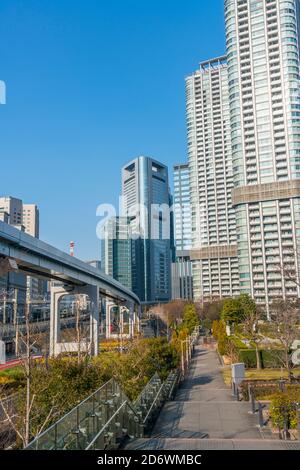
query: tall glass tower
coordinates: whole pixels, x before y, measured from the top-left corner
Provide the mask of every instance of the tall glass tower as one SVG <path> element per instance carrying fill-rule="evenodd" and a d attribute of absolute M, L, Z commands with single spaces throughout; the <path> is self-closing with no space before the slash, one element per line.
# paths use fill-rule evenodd
<path fill-rule="evenodd" d="M 187 164 L 179 164 L 174 166 L 174 191 L 173 195 L 174 209 L 174 225 L 175 229 L 174 232 L 176 252 L 187 251 L 192 248 L 191 217 L 190 187 L 189 168 Z"/>
<path fill-rule="evenodd" d="M 203 302 L 222 298 L 235 296 L 239 294 L 239 283 L 235 215 L 231 199 L 231 194 L 233 186 L 229 104 L 228 78 L 226 57 L 220 57 L 200 64 L 200 69 L 186 79 L 187 120 L 190 185 L 192 216 L 192 245 L 191 258 L 193 262 L 193 284 L 195 300 Z"/>
<path fill-rule="evenodd" d="M 236 211 L 238 250 L 241 292 L 250 293 L 258 304 L 265 305 L 268 314 L 273 299 L 300 296 L 299 271 L 300 203 L 300 102 L 299 53 L 299 0 L 225 0 L 227 51 L 232 141 L 234 190 L 232 199 Z M 294 273 L 296 283 L 285 275 L 285 270 Z"/>
<path fill-rule="evenodd" d="M 130 225 L 134 244 L 132 265 L 133 271 L 133 290 L 143 303 L 153 303 L 170 301 L 171 295 L 171 265 L 172 233 L 170 207 L 171 202 L 168 177 L 168 167 L 148 157 L 141 156 L 133 160 L 122 169 L 122 178 L 123 214 L 131 219 Z"/>
<path fill-rule="evenodd" d="M 189 168 L 188 164 L 179 164 L 174 166 L 173 177 L 174 175 L 174 190 L 173 194 L 174 212 L 174 230 L 175 246 L 176 252 L 175 261 L 172 265 L 172 299 L 193 300 L 193 290 L 192 267 L 190 259 L 190 251 L 192 247 L 191 203 L 190 198 L 190 183 Z"/>
<path fill-rule="evenodd" d="M 130 220 L 125 217 L 112 217 L 106 221 L 101 230 L 101 269 L 108 275 L 112 277 L 129 289 L 132 290 L 133 286 L 132 277 L 132 241 L 130 233 Z"/>

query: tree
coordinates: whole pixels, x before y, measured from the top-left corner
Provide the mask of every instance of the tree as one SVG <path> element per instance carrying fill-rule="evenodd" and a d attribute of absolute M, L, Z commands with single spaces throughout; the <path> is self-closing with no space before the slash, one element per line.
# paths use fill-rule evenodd
<path fill-rule="evenodd" d="M 229 323 L 230 324 L 237 323 L 241 323 L 243 319 L 243 310 L 241 306 L 239 298 L 231 298 L 225 300 L 224 303 L 222 310 L 221 317 L 222 320 Z"/>
<path fill-rule="evenodd" d="M 32 436 L 32 429 L 31 425 L 34 418 L 34 405 L 36 398 L 36 394 L 32 392 L 32 373 L 35 361 L 34 356 L 36 350 L 37 338 L 39 336 L 39 332 L 34 328 L 30 322 L 30 306 L 28 301 L 25 301 L 24 307 L 25 329 L 23 332 L 16 324 L 19 340 L 19 346 L 16 352 L 17 359 L 20 359 L 25 384 L 21 394 L 23 393 L 22 408 L 22 412 L 16 414 L 15 407 L 13 409 L 13 414 L 7 405 L 7 398 L 4 393 L 0 394 L 0 403 L 6 420 L 14 431 L 21 442 L 24 448 L 28 445 Z M 53 411 L 53 408 L 52 408 L 37 431 L 37 434 L 41 433 L 49 421 Z M 35 410 L 37 414 L 40 410 Z"/>
<path fill-rule="evenodd" d="M 256 305 L 254 301 L 250 296 L 246 294 L 242 294 L 239 298 L 239 302 L 243 313 L 243 325 L 244 331 L 253 343 L 254 343 L 256 352 L 256 362 L 257 368 L 259 371 L 262 367 L 260 354 L 259 349 L 259 321 L 262 317 L 260 309 Z"/>
<path fill-rule="evenodd" d="M 272 303 L 272 311 L 271 316 L 274 335 L 280 343 L 284 351 L 283 365 L 287 371 L 289 380 L 291 383 L 293 375 L 292 372 L 293 367 L 292 360 L 292 348 L 293 344 L 298 337 L 299 332 L 297 328 L 300 323 L 300 299 L 280 299 Z M 280 353 L 279 358 L 281 359 Z"/>
<path fill-rule="evenodd" d="M 188 330 L 189 334 L 192 334 L 194 330 L 200 323 L 199 316 L 198 316 L 195 304 L 188 304 L 184 306 L 183 315 L 183 319 L 182 326 Z"/>

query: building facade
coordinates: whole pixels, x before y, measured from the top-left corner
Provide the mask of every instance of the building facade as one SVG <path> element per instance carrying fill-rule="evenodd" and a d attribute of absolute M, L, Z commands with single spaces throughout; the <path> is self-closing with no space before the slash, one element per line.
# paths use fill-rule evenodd
<path fill-rule="evenodd" d="M 0 197 L 0 216 L 1 220 L 32 236 L 39 238 L 39 212 L 38 207 L 34 204 L 24 204 L 22 200 L 12 197 Z M 2 279 L 2 285 L 9 294 L 10 297 L 17 296 L 17 303 L 20 305 L 24 305 L 26 297 L 29 302 L 39 298 L 44 288 L 45 281 L 27 276 L 17 273 L 9 273 L 5 279 Z"/>
<path fill-rule="evenodd" d="M 225 7 L 228 69 L 232 139 L 234 191 L 233 202 L 236 212 L 238 251 L 240 278 L 240 290 L 251 295 L 258 304 L 265 305 L 268 314 L 273 300 L 279 297 L 300 297 L 299 267 L 300 207 L 300 102 L 299 53 L 299 0 L 225 0 Z M 285 275 L 286 271 L 293 272 L 295 281 Z"/>
<path fill-rule="evenodd" d="M 172 246 L 172 233 L 170 207 L 171 201 L 167 167 L 152 158 L 141 156 L 128 163 L 122 170 L 122 183 L 123 215 L 130 218 L 131 235 L 134 241 L 132 264 L 133 268 L 133 284 L 132 289 L 139 297 L 143 303 L 168 302 L 171 298 L 171 268 Z"/>
<path fill-rule="evenodd" d="M 23 204 L 22 211 L 22 223 L 25 229 L 25 232 L 32 236 L 36 238 L 39 238 L 39 210 L 36 204 Z"/>
<path fill-rule="evenodd" d="M 192 266 L 190 258 L 190 251 L 192 247 L 191 205 L 190 198 L 190 180 L 188 164 L 179 164 L 174 166 L 173 171 L 174 184 L 173 199 L 174 232 L 175 248 L 175 259 L 172 265 L 172 300 L 193 300 L 193 289 Z"/>
<path fill-rule="evenodd" d="M 130 220 L 125 217 L 112 217 L 106 221 L 101 230 L 101 269 L 108 275 L 115 279 L 123 285 L 132 290 L 133 282 L 132 259 L 132 240 L 130 234 Z"/>
<path fill-rule="evenodd" d="M 196 301 L 205 302 L 219 299 L 225 297 L 232 297 L 239 294 L 239 280 L 235 215 L 232 205 L 231 194 L 233 187 L 231 140 L 229 102 L 228 75 L 226 57 L 221 57 L 200 64 L 200 69 L 186 79 L 187 124 L 188 140 L 188 159 L 190 178 L 190 182 L 192 233 L 192 246 L 191 257 L 193 264 L 193 281 L 194 297 Z"/>
<path fill-rule="evenodd" d="M 174 184 L 173 198 L 174 210 L 174 235 L 176 252 L 189 251 L 192 247 L 192 236 L 191 213 L 190 183 L 189 167 L 188 164 L 180 164 L 174 166 L 173 170 Z"/>

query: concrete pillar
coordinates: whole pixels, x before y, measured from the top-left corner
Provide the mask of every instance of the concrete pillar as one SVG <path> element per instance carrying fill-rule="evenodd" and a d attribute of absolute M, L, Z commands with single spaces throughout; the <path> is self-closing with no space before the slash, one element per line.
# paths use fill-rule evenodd
<path fill-rule="evenodd" d="M 106 302 L 106 339 L 110 339 L 111 337 L 111 307 L 112 309 L 115 305 L 111 300 L 107 299 Z"/>
<path fill-rule="evenodd" d="M 59 305 L 60 298 L 71 293 L 63 285 L 59 286 L 55 286 L 51 285 L 51 291 L 50 312 L 50 357 L 55 357 L 58 353 L 57 346 L 60 342 L 60 326 Z"/>
<path fill-rule="evenodd" d="M 68 350 L 68 344 L 62 344 L 60 341 L 60 325 L 59 304 L 59 300 L 66 295 L 76 295 L 80 294 L 87 295 L 89 298 L 91 307 L 90 316 L 90 327 L 89 350 L 91 355 L 97 356 L 99 352 L 99 287 L 90 285 L 86 286 L 77 286 L 72 289 L 68 286 L 58 285 L 60 286 L 51 286 L 50 322 L 50 356 L 53 357 L 57 356 L 60 352 Z M 75 343 L 69 343 L 69 350 L 74 352 Z"/>
<path fill-rule="evenodd" d="M 129 335 L 131 339 L 134 338 L 134 334 L 135 316 L 135 306 L 133 302 L 129 302 L 127 303 L 127 307 L 129 310 Z"/>

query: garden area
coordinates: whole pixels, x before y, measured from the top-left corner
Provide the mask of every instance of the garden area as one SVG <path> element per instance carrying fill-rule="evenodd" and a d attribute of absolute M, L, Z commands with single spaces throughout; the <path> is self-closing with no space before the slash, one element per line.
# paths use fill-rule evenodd
<path fill-rule="evenodd" d="M 130 400 L 135 400 L 154 374 L 158 373 L 161 379 L 165 380 L 171 371 L 179 367 L 182 344 L 199 324 L 199 318 L 194 305 L 187 304 L 183 307 L 179 323 L 173 324 L 171 341 L 163 337 L 147 339 L 140 338 L 133 341 L 124 342 L 125 348 L 118 349 L 118 342 L 105 342 L 99 357 L 93 358 L 84 353 L 80 354 L 64 354 L 54 359 L 47 358 L 36 360 L 30 357 L 25 358 L 22 366 L 0 372 L 0 403 L 4 404 L 7 397 L 14 397 L 14 411 L 12 415 L 3 416 L 3 421 L 8 421 L 14 429 L 17 437 L 17 446 L 25 447 L 30 440 L 39 434 L 66 413 L 112 378 L 117 381 Z"/>
<path fill-rule="evenodd" d="M 223 372 L 224 381 L 227 386 L 232 386 L 231 364 L 238 363 L 245 363 L 245 378 L 239 386 L 240 398 L 248 402 L 253 394 L 253 399 L 268 404 L 266 417 L 269 425 L 275 433 L 283 423 L 291 430 L 295 429 L 300 423 L 300 363 L 299 359 L 300 341 L 300 308 L 299 301 L 281 301 L 274 305 L 271 321 L 267 321 L 263 314 L 248 295 L 242 295 L 238 298 L 225 300 L 219 310 L 219 317 L 212 321 L 212 333 L 217 343 L 217 351 L 224 365 Z M 251 397 L 249 395 L 251 389 Z"/>

